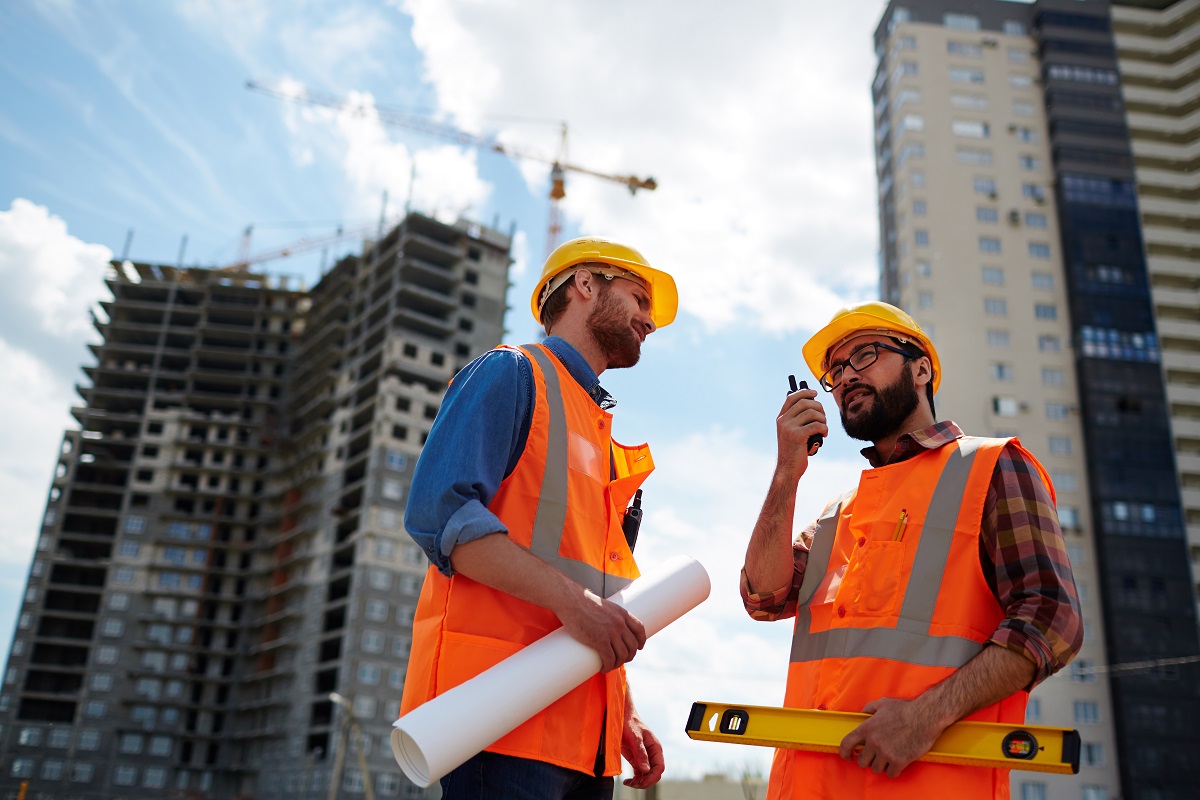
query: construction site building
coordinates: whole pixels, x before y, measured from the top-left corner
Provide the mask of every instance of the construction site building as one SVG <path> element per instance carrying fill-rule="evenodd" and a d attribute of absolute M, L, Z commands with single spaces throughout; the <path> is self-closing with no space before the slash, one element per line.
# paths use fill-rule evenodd
<path fill-rule="evenodd" d="M 1071 666 L 1033 690 L 1028 721 L 1077 728 L 1084 739 L 1079 777 L 1012 772 L 1012 794 L 1022 800 L 1183 800 L 1200 787 L 1200 736 L 1191 720 L 1200 714 L 1200 639 L 1174 449 L 1193 421 L 1173 433 L 1163 370 L 1179 376 L 1180 403 L 1196 390 L 1181 367 L 1196 359 L 1196 270 L 1177 249 L 1188 241 L 1184 222 L 1168 233 L 1160 222 L 1144 246 L 1126 103 L 1140 90 L 1123 87 L 1113 17 L 1170 14 L 1176 35 L 1182 18 L 1195 20 L 1195 3 L 1136 3 L 1140 11 L 1113 10 L 1107 1 L 891 0 L 874 35 L 878 64 L 873 87 L 881 233 L 881 297 L 910 311 L 936 343 L 945 370 L 937 403 L 940 418 L 958 421 L 969 434 L 1016 436 L 1047 466 L 1056 487 L 1058 511 L 1079 588 L 1085 629 L 1083 650 Z M 1141 139 L 1179 138 L 1187 124 L 1139 116 Z M 1175 247 L 1156 281 L 1147 268 L 1147 252 L 1166 239 Z M 1160 316 L 1179 305 L 1181 281 L 1193 315 L 1185 324 Z M 1156 179 L 1178 189 L 1196 178 L 1164 175 L 1160 159 Z M 1160 335 L 1190 339 L 1172 354 L 1159 344 Z M 1182 80 L 1165 56 L 1157 67 Z"/>
<path fill-rule="evenodd" d="M 276 278 L 245 272 L 113 262 L 96 326 L 100 336 L 75 415 L 80 427 L 64 435 L 0 697 L 0 796 L 14 795 L 26 783 L 26 798 L 288 798 L 327 795 L 332 782 L 345 794 L 416 798 L 427 794 L 401 776 L 387 741 L 398 710 L 411 638 L 411 620 L 428 560 L 402 529 L 411 472 L 453 374 L 502 339 L 511 235 L 464 221 L 451 225 L 414 213 L 378 240 L 336 264 L 309 292 Z"/>

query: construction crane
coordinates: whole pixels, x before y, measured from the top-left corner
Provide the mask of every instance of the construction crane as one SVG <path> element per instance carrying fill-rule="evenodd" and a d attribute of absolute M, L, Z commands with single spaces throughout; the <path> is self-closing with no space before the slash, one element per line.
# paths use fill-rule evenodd
<path fill-rule="evenodd" d="M 296 91 L 288 90 L 254 81 L 247 81 L 246 89 L 293 102 L 333 109 L 340 112 L 364 116 L 373 111 L 384 124 L 401 127 L 454 143 L 506 156 L 551 165 L 550 203 L 547 242 L 547 252 L 554 249 L 562 230 L 561 202 L 565 196 L 565 173 L 572 172 L 622 184 L 634 195 L 639 189 L 654 190 L 658 186 L 653 177 L 641 178 L 630 175 L 615 175 L 566 162 L 567 128 L 566 123 L 561 123 L 559 153 L 555 158 L 517 146 L 502 144 L 494 140 L 466 132 L 449 125 L 384 106 L 367 106 L 339 96 L 312 91 L 306 88 Z"/>

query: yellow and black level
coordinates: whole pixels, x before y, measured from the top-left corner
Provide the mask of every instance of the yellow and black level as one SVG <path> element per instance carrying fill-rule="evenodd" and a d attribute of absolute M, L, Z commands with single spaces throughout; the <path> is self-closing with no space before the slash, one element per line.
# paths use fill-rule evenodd
<path fill-rule="evenodd" d="M 860 713 L 694 702 L 685 731 L 691 739 L 832 753 L 837 753 L 842 739 L 870 715 Z M 995 723 L 961 721 L 946 729 L 920 761 L 1067 774 L 1078 774 L 1081 744 L 1077 730 L 1036 726 L 1017 726 Z"/>

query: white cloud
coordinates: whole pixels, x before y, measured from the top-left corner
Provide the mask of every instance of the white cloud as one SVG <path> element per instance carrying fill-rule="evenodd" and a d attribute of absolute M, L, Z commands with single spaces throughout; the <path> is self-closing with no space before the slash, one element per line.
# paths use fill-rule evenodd
<path fill-rule="evenodd" d="M 685 312 L 699 315 L 708 325 L 751 324 L 768 331 L 792 331 L 873 290 L 876 278 L 876 231 L 869 86 L 873 62 L 865 20 L 877 17 L 882 0 L 816 6 L 781 2 L 746 7 L 703 3 L 681 16 L 677 6 L 615 1 L 597 15 L 590 7 L 564 3 L 407 0 L 403 6 L 413 17 L 413 38 L 425 55 L 426 78 L 436 89 L 441 110 L 468 125 L 485 115 L 505 113 L 568 119 L 571 125 L 570 159 L 606 173 L 654 175 L 661 188 L 634 198 L 614 184 L 573 175 L 564 209 L 584 231 L 627 239 L 676 273 Z"/>
<path fill-rule="evenodd" d="M 87 309 L 98 297 L 103 287 L 102 278 L 112 254 L 107 247 L 83 242 L 68 234 L 66 223 L 43 207 L 17 197 L 8 211 L 0 211 L 0 277 L 4 282 L 8 299 L 2 305 L 20 305 L 33 312 L 33 318 L 42 332 L 63 340 L 82 342 L 83 337 L 92 332 Z M 0 327 L 0 334 L 7 330 L 9 336 L 22 335 L 6 326 Z"/>
<path fill-rule="evenodd" d="M 99 338 L 89 323 L 88 309 L 104 292 L 103 276 L 112 253 L 104 246 L 86 243 L 69 234 L 65 223 L 46 209 L 18 197 L 8 211 L 0 211 L 0 279 L 7 288 L 0 300 L 0 375 L 4 376 L 6 390 L 0 393 L 0 419 L 8 420 L 0 454 L 0 481 L 6 501 L 0 505 L 0 565 L 24 568 L 37 533 L 56 451 L 63 429 L 72 424 L 67 410 L 78 401 L 72 390 L 86 341 Z"/>

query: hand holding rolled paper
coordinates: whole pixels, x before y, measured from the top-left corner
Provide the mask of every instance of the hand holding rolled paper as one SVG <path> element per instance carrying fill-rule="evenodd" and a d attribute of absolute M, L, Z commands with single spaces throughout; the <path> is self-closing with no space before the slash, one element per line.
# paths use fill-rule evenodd
<path fill-rule="evenodd" d="M 422 788 L 430 785 L 600 671 L 603 662 L 597 652 L 558 629 L 482 673 L 409 712 L 394 723 L 391 739 L 392 753 L 408 778 Z M 708 574 L 700 563 L 686 556 L 678 556 L 609 598 L 640 620 L 649 638 L 705 600 L 711 590 Z"/>

